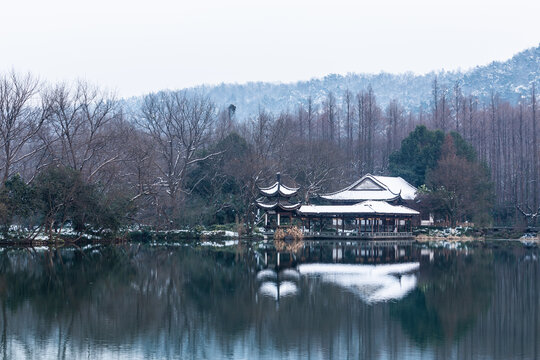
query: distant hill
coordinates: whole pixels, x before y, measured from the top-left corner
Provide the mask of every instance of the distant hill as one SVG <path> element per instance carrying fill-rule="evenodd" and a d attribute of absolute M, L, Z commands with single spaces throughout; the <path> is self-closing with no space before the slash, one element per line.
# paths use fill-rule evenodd
<path fill-rule="evenodd" d="M 488 99 L 492 91 L 499 94 L 501 99 L 515 103 L 521 95 L 528 95 L 533 81 L 540 85 L 540 46 L 520 52 L 505 62 L 493 62 L 485 66 L 479 66 L 465 72 L 455 71 L 432 72 L 424 75 L 416 75 L 412 73 L 396 74 L 383 73 L 375 74 L 355 74 L 339 75 L 333 74 L 320 78 L 286 84 L 262 82 L 252 82 L 244 84 L 224 84 L 213 86 L 199 86 L 186 90 L 208 94 L 221 109 L 233 103 L 236 107 L 238 119 L 257 114 L 259 107 L 276 114 L 288 110 L 293 110 L 300 104 L 306 104 L 308 97 L 311 96 L 315 104 L 322 104 L 329 91 L 333 92 L 339 103 L 346 88 L 355 93 L 364 90 L 371 85 L 380 105 L 385 106 L 393 99 L 397 99 L 407 109 L 415 111 L 421 108 L 427 109 L 430 104 L 433 78 L 437 77 L 440 88 L 447 88 L 450 94 L 456 81 L 460 82 L 464 95 L 473 94 L 481 100 Z M 139 103 L 140 98 L 125 99 L 126 106 L 132 109 Z"/>

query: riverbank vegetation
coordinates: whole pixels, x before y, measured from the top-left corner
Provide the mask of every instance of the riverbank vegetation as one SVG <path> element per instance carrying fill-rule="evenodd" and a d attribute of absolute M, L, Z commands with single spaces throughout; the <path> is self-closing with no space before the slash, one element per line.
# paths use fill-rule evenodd
<path fill-rule="evenodd" d="M 246 118 L 237 118 L 235 104 L 216 104 L 202 93 L 167 91 L 149 94 L 135 105 L 109 92 L 84 82 L 55 84 L 44 83 L 33 76 L 13 73 L 0 74 L 0 227 L 5 236 L 17 229 L 24 230 L 27 237 L 46 235 L 51 240 L 67 226 L 77 233 L 111 233 L 118 237 L 128 226 L 141 225 L 160 231 L 224 224 L 242 223 L 245 233 L 251 233 L 260 220 L 254 205 L 258 184 L 270 184 L 278 170 L 288 183 L 299 186 L 305 202 L 318 193 L 336 190 L 366 173 L 401 176 L 422 190 L 420 206 L 432 208 L 438 217 L 452 224 L 467 221 L 480 225 L 500 224 L 509 225 L 533 223 L 540 196 L 539 191 L 536 94 L 534 87 L 529 97 L 520 99 L 516 106 L 502 101 L 495 94 L 485 103 L 461 91 L 460 84 L 439 84 L 434 80 L 432 98 L 426 98 L 424 110 L 412 112 L 393 100 L 383 108 L 370 87 L 356 94 L 346 91 L 343 103 L 339 103 L 331 92 L 321 104 L 310 100 L 282 114 L 267 113 L 263 108 Z"/>

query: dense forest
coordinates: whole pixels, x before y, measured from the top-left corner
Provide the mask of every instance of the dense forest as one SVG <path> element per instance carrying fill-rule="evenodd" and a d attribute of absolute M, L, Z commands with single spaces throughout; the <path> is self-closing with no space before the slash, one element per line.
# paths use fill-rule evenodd
<path fill-rule="evenodd" d="M 165 91 L 146 95 L 137 109 L 125 109 L 122 102 L 110 93 L 85 82 L 54 84 L 43 83 L 33 76 L 13 72 L 0 75 L 0 169 L 2 180 L 0 199 L 0 219 L 5 230 L 14 224 L 50 231 L 69 224 L 80 230 L 90 227 L 116 230 L 125 224 L 135 223 L 170 229 L 188 225 L 226 223 L 241 221 L 253 225 L 257 217 L 253 202 L 257 195 L 257 185 L 269 185 L 278 171 L 282 173 L 285 182 L 299 186 L 305 201 L 320 192 L 335 190 L 350 183 L 366 173 L 400 175 L 426 193 L 447 193 L 437 199 L 452 200 L 452 204 L 438 204 L 453 221 L 475 220 L 484 223 L 508 224 L 523 223 L 526 214 L 537 213 L 540 198 L 537 97 L 534 82 L 529 94 L 514 104 L 501 100 L 496 92 L 485 101 L 464 93 L 460 81 L 450 84 L 433 79 L 429 111 L 407 111 L 396 99 L 383 107 L 378 104 L 376 95 L 370 86 L 356 93 L 347 90 L 342 94 L 327 93 L 322 104 L 317 105 L 309 98 L 295 109 L 274 115 L 262 108 L 245 119 L 237 119 L 235 104 L 220 109 L 207 95 L 181 91 Z M 476 207 L 485 210 L 480 221 Z M 437 145 L 430 149 L 426 141 Z"/>

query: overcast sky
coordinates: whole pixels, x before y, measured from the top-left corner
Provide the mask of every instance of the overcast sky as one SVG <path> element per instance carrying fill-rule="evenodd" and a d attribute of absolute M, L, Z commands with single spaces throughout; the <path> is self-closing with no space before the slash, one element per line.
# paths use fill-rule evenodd
<path fill-rule="evenodd" d="M 202 84 L 256 81 L 288 82 L 319 77 L 332 73 L 362 72 L 373 73 L 383 71 L 395 73 L 409 71 L 420 73 L 441 69 L 464 69 L 498 60 L 505 60 L 517 52 L 540 44 L 540 0 L 488 1 L 460 0 L 440 2 L 434 0 L 306 1 L 286 0 L 261 1 L 213 0 L 173 1 L 164 0 L 128 1 L 100 0 L 87 1 L 65 0 L 6 0 L 0 5 L 0 71 L 31 72 L 48 81 L 66 81 L 84 79 L 116 91 L 121 96 L 137 95 L 161 89 L 176 89 Z"/>

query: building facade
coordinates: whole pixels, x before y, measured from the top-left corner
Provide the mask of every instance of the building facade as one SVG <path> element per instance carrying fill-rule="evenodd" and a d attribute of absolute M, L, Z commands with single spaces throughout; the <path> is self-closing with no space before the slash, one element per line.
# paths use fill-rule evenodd
<path fill-rule="evenodd" d="M 413 202 L 416 197 L 416 189 L 400 177 L 375 176 L 367 174 L 349 186 L 339 191 L 319 195 L 315 201 L 319 203 L 302 205 L 298 202 L 291 202 L 291 196 L 296 195 L 299 189 L 286 187 L 280 193 L 280 179 L 270 187 L 259 189 L 266 198 L 257 200 L 258 207 L 265 210 L 265 225 L 268 225 L 268 216 L 277 213 L 277 227 L 284 226 L 280 219 L 286 213 L 290 220 L 287 226 L 294 224 L 302 228 L 305 236 L 316 238 L 350 237 L 371 239 L 376 238 L 403 238 L 412 236 L 413 219 L 419 215 L 418 211 L 405 206 L 409 202 Z"/>

